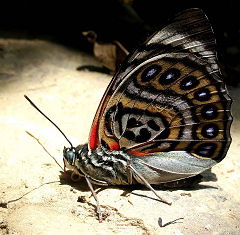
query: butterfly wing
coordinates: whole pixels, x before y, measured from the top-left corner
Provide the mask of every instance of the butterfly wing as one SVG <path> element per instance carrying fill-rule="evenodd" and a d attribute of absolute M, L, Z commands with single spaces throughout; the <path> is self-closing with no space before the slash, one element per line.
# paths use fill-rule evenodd
<path fill-rule="evenodd" d="M 195 159 L 213 159 L 216 163 L 224 158 L 231 142 L 230 127 L 232 118 L 230 112 L 231 100 L 226 89 L 218 67 L 215 48 L 215 40 L 211 26 L 205 14 L 199 9 L 190 9 L 174 17 L 171 23 L 151 37 L 131 55 L 127 59 L 111 81 L 97 111 L 90 134 L 89 148 L 94 149 L 101 145 L 104 149 L 113 150 L 123 150 L 148 166 L 160 167 L 162 163 L 159 159 L 171 159 L 170 155 L 163 154 L 164 152 L 181 151 L 182 155 L 180 162 L 188 164 L 189 160 L 185 160 L 190 156 Z M 210 168 L 202 163 L 203 169 Z M 213 165 L 212 160 L 208 164 Z M 172 164 L 173 168 L 177 164 Z"/>

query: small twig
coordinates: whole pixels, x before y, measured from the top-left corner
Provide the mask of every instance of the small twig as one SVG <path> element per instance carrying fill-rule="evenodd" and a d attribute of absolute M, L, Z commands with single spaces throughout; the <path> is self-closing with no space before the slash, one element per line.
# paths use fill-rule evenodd
<path fill-rule="evenodd" d="M 15 202 L 21 199 L 25 196 L 34 191 L 45 185 L 53 183 L 56 183 L 60 181 L 52 181 L 50 182 L 44 183 L 37 187 L 32 189 L 33 190 L 31 190 L 27 192 L 21 196 L 15 199 L 14 199 L 7 201 L 1 201 L 0 203 L 0 207 L 5 208 L 7 208 L 7 205 L 10 203 Z"/>
<path fill-rule="evenodd" d="M 183 223 L 182 222 L 177 221 L 185 218 L 179 218 L 172 221 L 168 222 L 164 224 L 162 224 L 162 219 L 163 218 L 159 217 L 158 223 L 160 227 L 165 227 L 171 224 L 179 223 Z"/>
<path fill-rule="evenodd" d="M 22 199 L 22 198 L 30 193 L 35 190 L 38 189 L 44 185 L 58 182 L 60 181 L 53 181 L 51 182 L 44 183 L 39 186 L 35 188 L 34 188 L 21 196 L 18 198 L 7 201 L 1 201 L 0 203 L 0 207 L 5 208 L 7 208 L 8 204 L 19 200 Z M 26 133 L 36 140 L 40 145 L 48 154 L 57 164 L 64 172 L 64 169 L 62 167 L 57 161 L 47 150 L 39 140 L 40 139 L 38 139 L 29 132 L 27 130 Z"/>
<path fill-rule="evenodd" d="M 45 151 L 46 153 L 47 151 L 47 153 L 56 163 L 62 170 L 63 171 L 64 171 L 63 167 L 59 164 L 55 158 L 55 157 L 52 156 L 43 145 L 39 140 L 39 139 L 32 135 L 30 132 L 26 131 L 26 133 L 36 140 Z"/>

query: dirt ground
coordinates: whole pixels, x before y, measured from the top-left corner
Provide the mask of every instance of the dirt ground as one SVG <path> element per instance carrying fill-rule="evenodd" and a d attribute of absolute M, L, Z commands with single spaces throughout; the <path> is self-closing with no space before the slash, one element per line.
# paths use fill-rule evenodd
<path fill-rule="evenodd" d="M 65 133 L 75 146 L 87 141 L 92 120 L 100 100 L 112 76 L 100 73 L 85 71 L 77 71 L 76 68 L 81 65 L 99 65 L 95 59 L 87 55 L 53 43 L 37 40 L 8 40 L 0 39 L 0 141 L 1 145 L 0 164 L 0 234 L 151 234 L 240 234 L 240 163 L 239 159 L 240 141 L 240 94 L 240 87 L 228 87 L 234 100 L 233 109 L 234 121 L 231 130 L 233 141 L 227 156 L 224 160 L 210 171 L 204 173 L 204 181 L 198 185 L 187 189 L 169 190 L 156 189 L 160 195 L 172 202 L 172 207 L 156 201 L 153 193 L 143 187 L 107 188 L 96 187 L 98 196 L 105 219 L 101 224 L 96 218 L 95 202 L 85 182 L 74 183 L 66 181 L 61 169 L 36 141 L 26 131 L 35 136 L 56 159 L 62 165 L 62 151 L 64 146 L 69 146 L 66 141 L 53 125 L 41 116 L 24 98 L 24 94 L 28 95 Z M 175 223 L 167 223 L 178 219 Z M 83 199 L 78 202 L 79 197 Z"/>

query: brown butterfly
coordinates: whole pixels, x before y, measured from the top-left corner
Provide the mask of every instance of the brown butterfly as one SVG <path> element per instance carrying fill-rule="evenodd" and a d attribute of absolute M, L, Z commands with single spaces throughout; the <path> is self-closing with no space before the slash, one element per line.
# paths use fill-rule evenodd
<path fill-rule="evenodd" d="M 178 15 L 165 27 L 150 37 L 132 53 L 128 56 L 111 81 L 101 101 L 92 124 L 88 144 L 80 145 L 76 147 L 64 148 L 64 162 L 65 166 L 79 175 L 84 176 L 97 202 L 99 220 L 102 219 L 100 208 L 91 184 L 106 185 L 125 185 L 137 183 L 144 184 L 149 188 L 164 202 L 170 204 L 158 196 L 150 184 L 157 184 L 174 181 L 195 176 L 210 168 L 224 158 L 231 144 L 230 129 L 232 118 L 230 111 L 231 101 L 218 66 L 215 48 L 216 44 L 212 28 L 205 14 L 199 9 L 188 9 Z"/>

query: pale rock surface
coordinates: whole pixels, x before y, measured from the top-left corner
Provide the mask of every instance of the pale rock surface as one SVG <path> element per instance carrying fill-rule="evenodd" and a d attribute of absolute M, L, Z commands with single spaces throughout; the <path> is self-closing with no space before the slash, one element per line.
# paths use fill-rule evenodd
<path fill-rule="evenodd" d="M 27 94 L 52 120 L 56 122 L 74 144 L 86 143 L 91 123 L 100 100 L 109 82 L 112 77 L 100 73 L 84 71 L 79 72 L 75 69 L 81 65 L 94 65 L 100 66 L 95 59 L 83 53 L 71 50 L 53 43 L 37 40 L 14 40 L 0 39 L 0 142 L 1 146 L 0 163 L 0 198 L 2 203 L 0 209 L 0 233 L 5 234 L 140 234 L 240 234 L 240 168 L 239 153 L 240 148 L 239 101 L 240 88 L 231 88 L 230 92 L 234 99 L 233 112 L 235 119 L 232 126 L 232 132 L 233 142 L 226 158 L 210 171 L 204 174 L 204 181 L 198 186 L 185 190 L 157 190 L 161 196 L 173 202 L 172 206 L 165 205 L 154 199 L 153 193 L 143 187 L 115 188 L 98 188 L 98 196 L 102 210 L 106 218 L 101 224 L 97 221 L 95 211 L 95 202 L 84 181 L 77 184 L 67 183 L 61 173 L 61 169 L 57 165 L 34 139 L 28 135 L 26 131 L 37 137 L 52 155 L 62 164 L 62 152 L 63 146 L 68 144 L 59 132 L 24 99 L 23 95 Z M 164 224 L 183 217 L 175 223 L 161 228 L 160 223 Z M 77 202 L 78 196 L 85 196 L 87 203 Z M 9 203 L 5 209 L 3 203 L 22 197 L 23 198 Z"/>

